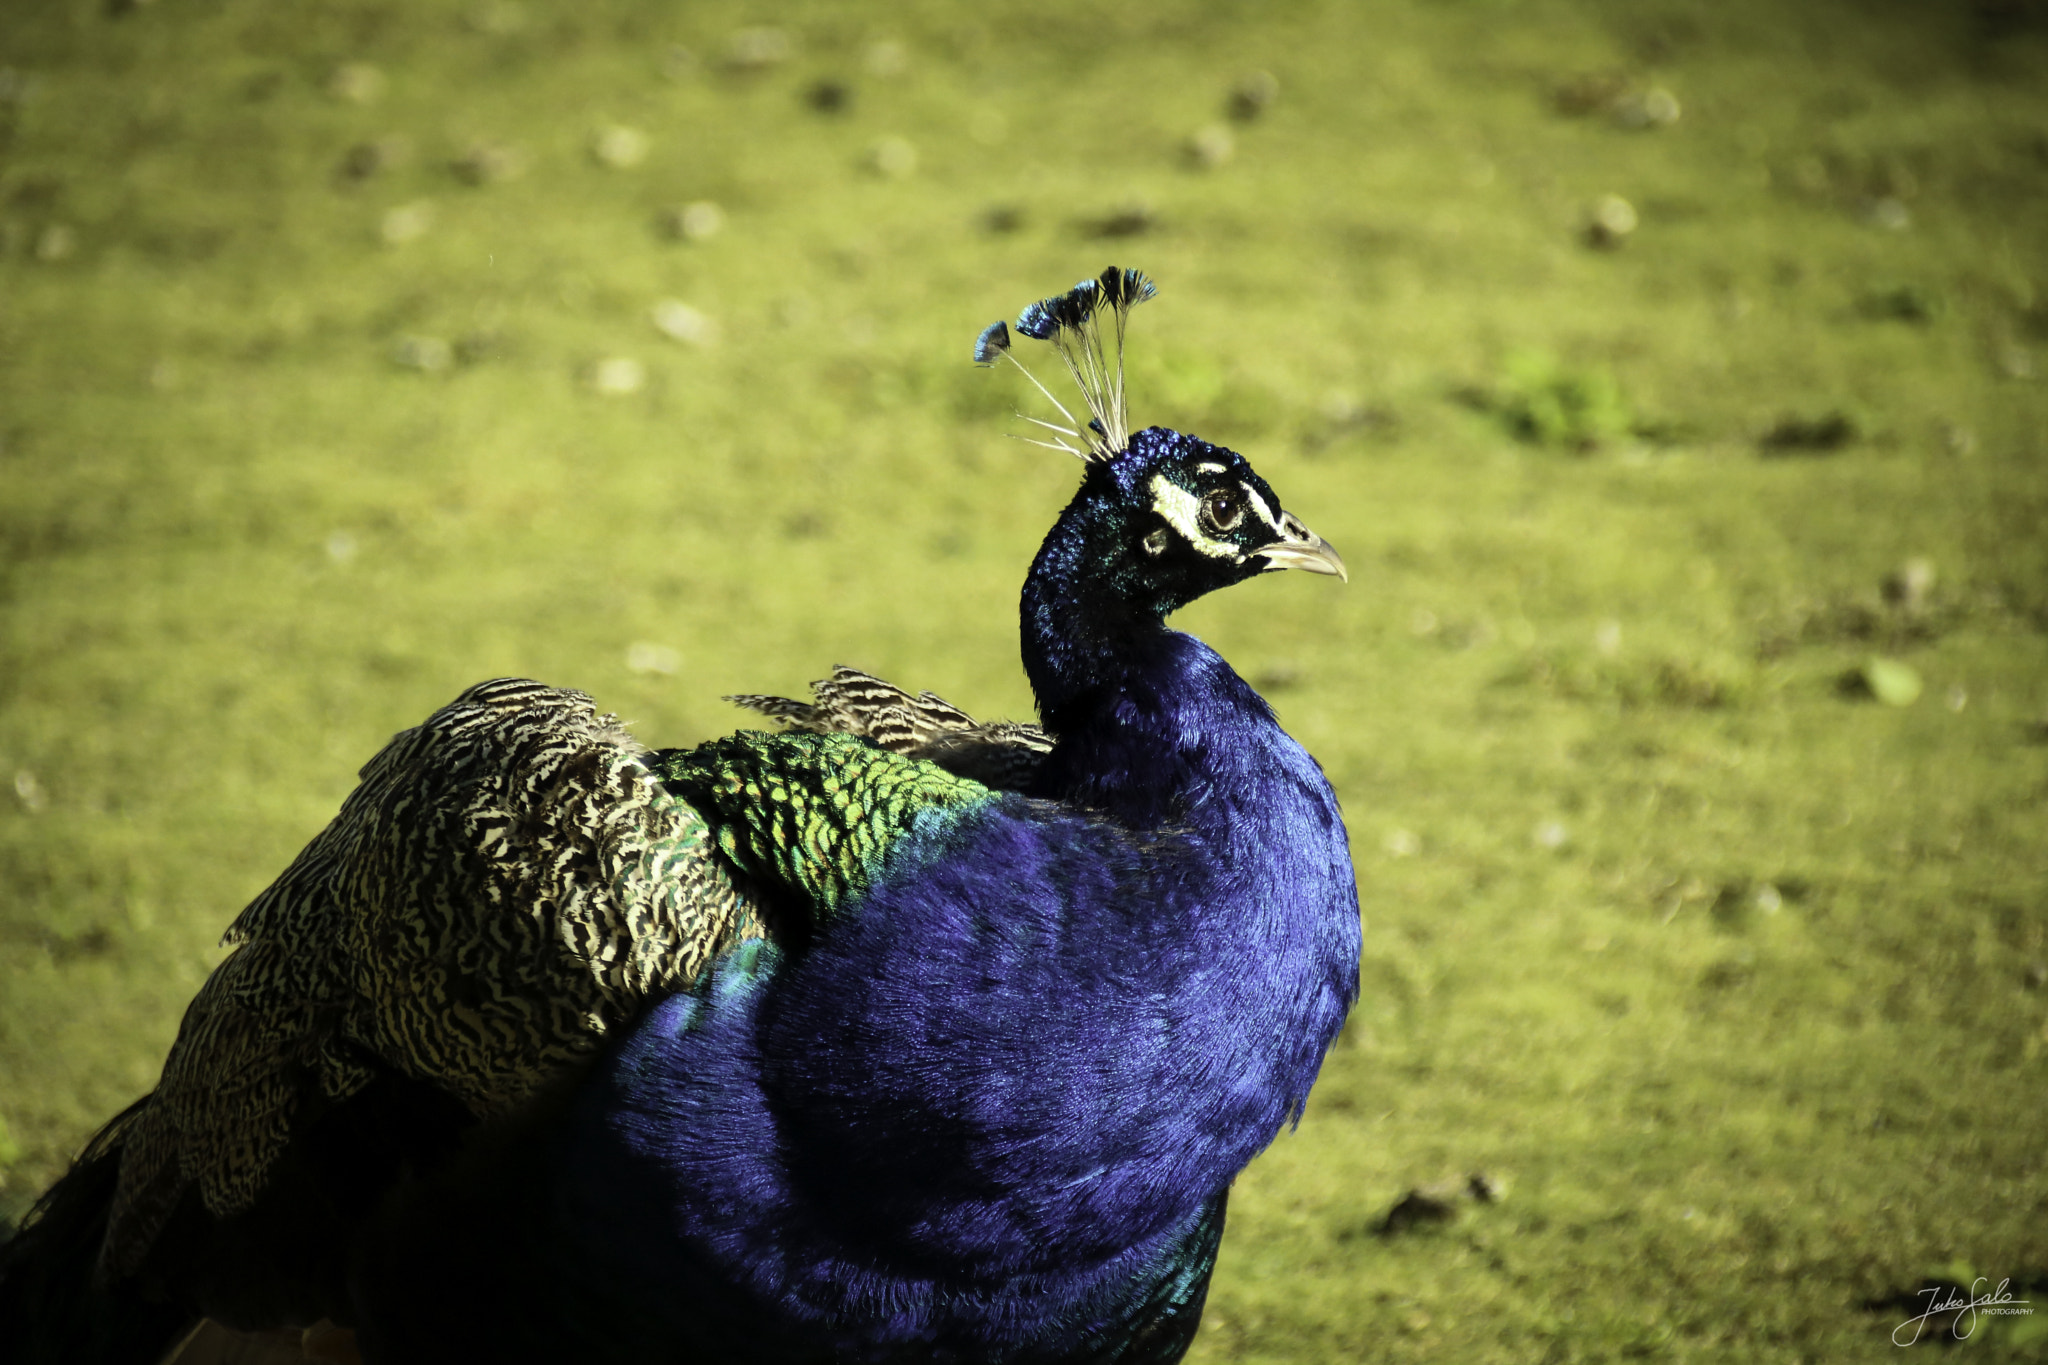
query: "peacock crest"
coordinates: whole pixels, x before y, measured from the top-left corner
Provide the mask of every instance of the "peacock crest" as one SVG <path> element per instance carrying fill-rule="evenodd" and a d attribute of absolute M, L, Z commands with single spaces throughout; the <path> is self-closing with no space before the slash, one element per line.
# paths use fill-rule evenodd
<path fill-rule="evenodd" d="M 1065 419 L 1063 423 L 1019 415 L 1053 435 L 1051 440 L 1021 437 L 1031 443 L 1064 451 L 1090 463 L 1108 461 L 1124 451 L 1129 441 L 1124 378 L 1124 338 L 1129 310 L 1157 294 L 1155 283 L 1138 271 L 1110 266 L 1098 278 L 1084 279 L 1067 292 L 1029 304 L 1016 318 L 1016 332 L 1026 337 L 1051 343 L 1077 385 L 1090 415 L 1084 424 L 1013 353 L 1009 325 L 1001 319 L 981 331 L 974 348 L 975 363 L 989 367 L 1008 357 Z"/>

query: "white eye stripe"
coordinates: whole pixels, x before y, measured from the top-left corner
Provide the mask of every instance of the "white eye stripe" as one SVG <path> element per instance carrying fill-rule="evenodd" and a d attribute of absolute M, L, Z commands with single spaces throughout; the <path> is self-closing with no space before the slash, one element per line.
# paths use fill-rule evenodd
<path fill-rule="evenodd" d="M 1150 483 L 1154 510 L 1194 548 L 1204 555 L 1243 563 L 1245 556 L 1229 543 L 1211 538 L 1199 529 L 1197 518 L 1200 507 L 1200 500 L 1164 475 L 1155 474 Z"/>
<path fill-rule="evenodd" d="M 1259 493 L 1248 484 L 1240 484 L 1251 504 L 1277 537 L 1284 539 L 1294 538 Z"/>
<path fill-rule="evenodd" d="M 1227 465 L 1211 462 L 1205 462 L 1197 465 L 1197 472 L 1208 474 L 1219 474 L 1227 472 Z"/>

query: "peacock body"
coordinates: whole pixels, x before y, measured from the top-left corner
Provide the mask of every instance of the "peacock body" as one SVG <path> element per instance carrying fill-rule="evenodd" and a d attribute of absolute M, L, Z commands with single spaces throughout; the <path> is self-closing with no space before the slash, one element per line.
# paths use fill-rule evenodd
<path fill-rule="evenodd" d="M 1196 597 L 1276 568 L 1343 569 L 1239 455 L 1183 434 L 1124 428 L 1120 341 L 1128 309 L 1152 293 L 1141 275 L 1115 270 L 1024 311 L 1018 330 L 1053 343 L 1082 386 L 1090 420 L 1040 424 L 1087 462 L 1083 483 L 1035 559 L 1021 602 L 1023 656 L 1043 726 L 981 725 L 944 702 L 841 669 L 808 702 L 735 697 L 790 727 L 650 754 L 581 695 L 512 680 L 478 686 L 373 759 L 339 817 L 230 930 L 237 948 L 195 1000 L 157 1092 L 111 1124 L 0 1261 L 0 1337 L 46 1352 L 89 1335 L 103 1346 L 21 1359 L 152 1359 L 107 1323 L 214 1318 L 248 1331 L 329 1319 L 354 1331 L 366 1360 L 1177 1361 L 1198 1321 L 1232 1178 L 1294 1117 L 1356 991 L 1359 920 L 1344 825 L 1324 774 L 1220 656 L 1163 619 Z M 977 344 L 978 360 L 1012 359 L 1001 323 Z"/>

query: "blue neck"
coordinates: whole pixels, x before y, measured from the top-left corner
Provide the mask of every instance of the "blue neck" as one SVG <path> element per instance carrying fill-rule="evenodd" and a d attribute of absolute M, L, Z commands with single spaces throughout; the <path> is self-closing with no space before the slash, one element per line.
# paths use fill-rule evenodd
<path fill-rule="evenodd" d="M 1021 654 L 1045 727 L 1058 741 L 1031 794 L 1079 804 L 1137 830 L 1204 825 L 1223 836 L 1258 809 L 1263 783 L 1273 773 L 1271 745 L 1292 747 L 1267 704 L 1213 651 L 1196 639 L 1166 628 L 1162 617 L 1185 603 L 1140 590 L 1144 566 L 1129 562 L 1129 529 L 1086 482 L 1043 543 L 1022 591 Z M 1088 480 L 1110 477 L 1094 466 Z"/>
<path fill-rule="evenodd" d="M 1041 546 L 1023 588 L 1021 603 L 1021 648 L 1023 664 L 1047 726 L 1057 735 L 1083 716 L 1168 634 L 1162 618 L 1181 603 L 1153 601 L 1137 590 L 1137 570 L 1115 507 L 1091 485 L 1113 480 L 1106 467 L 1096 464 Z"/>

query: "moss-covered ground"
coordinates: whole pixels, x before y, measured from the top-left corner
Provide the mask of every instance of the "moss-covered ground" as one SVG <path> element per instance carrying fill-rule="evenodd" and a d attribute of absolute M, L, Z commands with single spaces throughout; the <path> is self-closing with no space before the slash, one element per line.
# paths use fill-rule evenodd
<path fill-rule="evenodd" d="M 848 5 L 193 0 L 43 0 L 0 15 L 0 1203 L 17 1213 L 99 1121 L 149 1085 L 224 925 L 327 819 L 377 746 L 477 678 L 520 673 L 586 689 L 666 746 L 731 729 L 725 691 L 792 691 L 844 660 L 994 715 L 1029 711 L 1014 644 L 1014 589 L 1077 470 L 1006 436 L 1022 385 L 966 362 L 979 326 L 1114 260 L 1162 283 L 1133 326 L 1133 414 L 1239 447 L 1351 564 L 1350 587 L 1294 574 L 1233 590 L 1184 616 L 1262 687 L 1335 780 L 1350 818 L 1367 927 L 1362 999 L 1302 1123 L 1242 1177 L 1197 1360 L 1876 1360 L 1937 1278 L 2008 1277 L 2036 1313 L 1981 1322 L 1966 1349 L 1986 1358 L 2048 1354 L 2048 15 L 2038 3 L 1565 3 Z M 1503 1195 L 1390 1233 L 1383 1219 L 1409 1190 L 1481 1171 Z"/>

